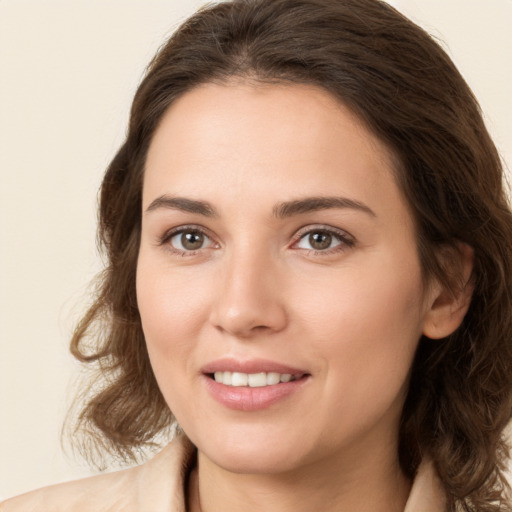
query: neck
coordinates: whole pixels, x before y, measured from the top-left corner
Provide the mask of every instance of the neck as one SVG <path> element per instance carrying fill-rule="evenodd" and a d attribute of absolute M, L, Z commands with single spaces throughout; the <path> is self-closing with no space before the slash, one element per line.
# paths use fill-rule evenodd
<path fill-rule="evenodd" d="M 316 509 L 325 512 L 353 511 L 364 512 L 400 512 L 404 509 L 410 489 L 410 483 L 401 470 L 396 457 L 386 457 L 384 453 L 376 453 L 366 464 L 351 457 L 336 457 L 303 467 L 299 470 L 278 474 L 242 474 L 230 472 L 216 465 L 203 454 L 199 453 L 197 466 L 192 473 L 189 483 L 189 512 L 238 512 L 242 510 L 249 512 L 265 510 L 267 512 L 309 512 Z"/>

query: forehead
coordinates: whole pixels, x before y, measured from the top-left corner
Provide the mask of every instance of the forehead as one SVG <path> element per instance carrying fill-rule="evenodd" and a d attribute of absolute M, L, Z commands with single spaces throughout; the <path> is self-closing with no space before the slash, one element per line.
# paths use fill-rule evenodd
<path fill-rule="evenodd" d="M 357 144 L 371 150 L 377 158 L 389 160 L 389 152 L 385 145 L 366 128 L 361 120 L 331 94 L 325 90 L 315 86 L 296 84 L 268 84 L 238 80 L 221 84 L 208 83 L 198 86 L 177 99 L 166 111 L 154 136 L 150 148 L 149 159 L 160 149 L 164 145 L 172 144 L 175 150 L 180 148 L 180 154 L 196 142 L 221 148 L 229 146 L 233 157 L 258 151 L 263 145 L 266 153 L 278 146 L 284 151 L 283 144 L 287 142 L 295 144 L 301 141 L 303 150 L 311 149 L 315 144 L 323 146 L 325 151 L 332 141 L 343 149 L 343 143 L 352 144 L 357 140 Z M 339 137 L 340 131 L 344 131 L 343 137 Z M 247 134 L 253 136 L 249 140 Z"/>
<path fill-rule="evenodd" d="M 288 196 L 274 199 L 285 200 L 298 196 L 335 194 L 353 196 L 356 200 L 371 201 L 386 194 L 390 200 L 401 200 L 400 193 L 395 182 L 391 154 L 385 145 L 346 107 L 329 93 L 318 87 L 302 85 L 274 85 L 238 82 L 226 84 L 205 84 L 190 91 L 173 103 L 163 117 L 150 146 L 147 159 L 144 187 L 144 205 L 162 193 L 191 196 L 209 195 L 212 200 L 225 198 L 227 194 L 245 196 L 249 201 L 258 196 L 270 198 L 274 193 Z"/>

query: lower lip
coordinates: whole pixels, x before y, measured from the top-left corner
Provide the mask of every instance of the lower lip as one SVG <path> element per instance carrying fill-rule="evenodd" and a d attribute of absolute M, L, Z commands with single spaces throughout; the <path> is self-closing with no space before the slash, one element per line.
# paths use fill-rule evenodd
<path fill-rule="evenodd" d="M 308 375 L 290 382 L 261 387 L 242 387 L 228 386 L 217 382 L 213 379 L 205 375 L 206 386 L 211 395 L 216 401 L 230 409 L 242 411 L 256 411 L 265 409 L 299 391 L 308 380 Z"/>

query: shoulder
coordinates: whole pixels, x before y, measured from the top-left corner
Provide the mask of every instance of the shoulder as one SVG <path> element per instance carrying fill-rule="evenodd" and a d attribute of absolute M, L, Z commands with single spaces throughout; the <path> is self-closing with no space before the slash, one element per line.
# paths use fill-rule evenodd
<path fill-rule="evenodd" d="M 446 511 L 446 504 L 445 491 L 432 462 L 427 458 L 421 462 L 414 480 L 408 500 L 404 512 L 416 512 L 420 510 L 423 512 L 442 512 Z M 512 488 L 512 458 L 506 460 L 504 475 L 510 488 Z M 503 437 L 507 444 L 512 449 L 512 420 L 503 432 Z M 511 499 L 509 492 L 505 490 L 507 499 Z"/>
<path fill-rule="evenodd" d="M 18 496 L 0 504 L 0 512 L 134 512 L 168 512 L 184 512 L 184 483 L 194 456 L 194 448 L 184 436 L 179 436 L 150 461 L 137 467 L 47 487 Z"/>

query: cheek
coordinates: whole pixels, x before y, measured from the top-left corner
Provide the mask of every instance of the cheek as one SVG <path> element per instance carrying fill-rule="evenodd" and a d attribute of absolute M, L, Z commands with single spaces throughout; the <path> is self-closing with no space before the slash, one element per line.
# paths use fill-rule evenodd
<path fill-rule="evenodd" d="M 144 257 L 144 253 L 141 250 L 137 270 L 137 300 L 144 330 L 148 343 L 156 343 L 168 341 L 166 345 L 175 345 L 168 342 L 180 338 L 180 332 L 190 332 L 200 327 L 200 321 L 205 314 L 207 292 L 202 284 L 206 281 L 197 278 L 193 272 L 183 271 L 179 272 Z"/>
<path fill-rule="evenodd" d="M 198 287 L 198 282 L 183 272 L 177 273 L 145 261 L 144 254 L 140 255 L 137 273 L 137 301 L 150 360 L 157 380 L 168 401 L 166 390 L 173 389 L 182 376 L 189 372 L 193 361 L 192 357 L 195 347 L 194 340 L 199 339 L 199 334 L 207 316 L 206 295 L 205 290 Z"/>
<path fill-rule="evenodd" d="M 421 335 L 423 298 L 421 273 L 419 265 L 407 261 L 397 262 L 393 265 L 382 258 L 378 265 L 362 265 L 346 267 L 334 272 L 304 274 L 290 295 L 295 297 L 294 306 L 296 317 L 301 319 L 328 340 L 342 340 L 346 339 L 376 341 L 399 343 L 401 337 L 407 339 Z"/>
<path fill-rule="evenodd" d="M 309 288 L 318 292 L 303 293 L 297 303 L 297 317 L 302 319 L 300 329 L 308 339 L 315 340 L 315 359 L 322 362 L 322 371 L 326 373 L 329 393 L 355 414 L 360 414 L 366 406 L 375 408 L 376 413 L 397 398 L 401 399 L 422 329 L 422 283 L 419 265 L 407 264 L 392 266 L 383 259 L 382 264 L 349 269 L 336 277 L 331 274 L 321 287 Z"/>

